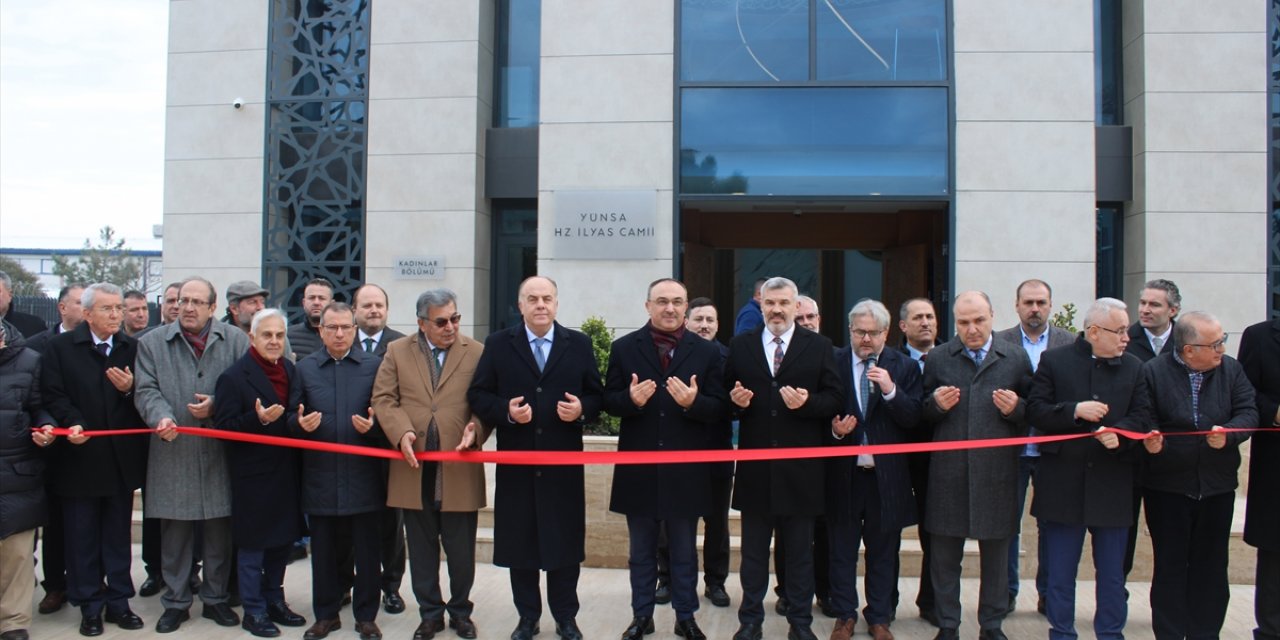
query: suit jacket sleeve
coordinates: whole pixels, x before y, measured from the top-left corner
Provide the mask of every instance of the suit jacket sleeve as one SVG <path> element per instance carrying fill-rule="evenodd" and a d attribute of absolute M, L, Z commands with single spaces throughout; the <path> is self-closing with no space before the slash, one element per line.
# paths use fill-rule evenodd
<path fill-rule="evenodd" d="M 248 404 L 242 395 L 245 385 L 233 379 L 240 373 L 239 367 L 234 366 L 220 375 L 215 385 L 214 406 L 214 424 L 216 428 L 241 432 L 262 432 L 264 428 L 259 419 L 255 408 L 251 407 L 247 412 L 243 408 Z"/>
<path fill-rule="evenodd" d="M 1079 432 L 1084 423 L 1075 417 L 1077 401 L 1057 401 L 1057 375 L 1052 358 L 1042 358 L 1033 379 L 1027 400 L 1027 418 L 1030 423 L 1035 425 L 1038 430 L 1048 434 L 1072 433 Z"/>
<path fill-rule="evenodd" d="M 596 360 L 591 340 L 583 334 L 577 334 L 572 338 L 579 342 L 584 352 L 582 391 L 579 397 L 582 407 L 582 415 L 580 419 L 586 423 L 592 423 L 597 420 L 604 404 L 604 389 L 601 379 L 599 365 Z"/>
<path fill-rule="evenodd" d="M 845 403 L 845 395 L 840 376 L 836 368 L 833 349 L 824 339 L 823 344 L 819 350 L 821 354 L 820 373 L 818 388 L 809 390 L 809 399 L 795 412 L 799 415 L 810 418 L 822 419 L 827 421 L 843 411 Z"/>
<path fill-rule="evenodd" d="M 47 350 L 48 356 L 46 356 L 40 373 L 41 387 L 44 406 L 58 426 L 67 427 L 84 424 L 84 417 L 80 410 L 72 400 L 66 387 L 66 379 L 62 370 L 62 360 L 60 356 L 64 346 L 71 345 L 51 345 Z"/>
<path fill-rule="evenodd" d="M 923 420 L 930 423 L 936 423 L 942 421 L 946 416 L 948 412 L 940 408 L 936 403 L 933 395 L 936 389 L 945 385 L 938 375 L 936 359 L 942 356 L 941 348 L 934 348 L 934 357 L 926 360 L 922 375 L 923 379 L 922 385 L 924 396 L 922 400 L 921 415 Z"/>
<path fill-rule="evenodd" d="M 623 357 L 622 352 L 625 348 L 625 336 L 613 343 L 610 352 L 603 398 L 603 409 L 610 414 L 619 418 L 624 418 L 637 416 L 643 414 L 643 407 L 637 407 L 631 398 L 630 393 L 631 378 L 632 372 L 628 372 L 622 361 Z M 649 401 L 653 401 L 655 397 L 651 397 Z"/>
<path fill-rule="evenodd" d="M 892 422 L 901 429 L 915 429 L 921 420 L 922 404 L 921 400 L 923 395 L 921 375 L 918 365 L 908 357 L 904 357 L 905 366 L 900 367 L 899 379 L 894 380 L 895 386 L 895 397 L 885 405 Z"/>
<path fill-rule="evenodd" d="M 686 411 L 687 416 L 694 420 L 711 424 L 717 424 L 724 420 L 727 414 L 730 403 L 724 386 L 722 377 L 723 367 L 720 361 L 719 354 L 715 352 L 710 359 L 712 364 L 702 373 L 697 382 L 698 386 L 698 391 L 693 404 Z"/>
<path fill-rule="evenodd" d="M 1231 419 L 1221 426 L 1228 428 L 1254 428 L 1260 426 L 1256 403 L 1256 393 L 1253 386 L 1245 375 L 1242 366 L 1225 366 L 1229 364 L 1236 364 L 1225 358 L 1221 373 L 1230 375 L 1230 381 L 1232 410 Z M 1228 434 L 1228 445 L 1237 446 L 1247 440 L 1252 435 L 1248 432 Z"/>
<path fill-rule="evenodd" d="M 388 349 L 381 362 L 373 387 L 371 402 L 380 427 L 388 442 L 395 447 L 399 447 L 404 434 L 413 431 L 412 421 L 407 412 L 402 409 L 400 402 L 398 362 L 397 353 Z"/>
<path fill-rule="evenodd" d="M 1239 352 L 1239 360 L 1246 376 L 1253 385 L 1256 393 L 1255 398 L 1260 421 L 1257 426 L 1265 427 L 1274 423 L 1277 419 L 1277 413 L 1280 409 L 1280 381 L 1272 381 L 1269 387 L 1264 379 L 1263 368 L 1267 358 L 1280 358 L 1280 349 L 1273 347 L 1269 350 L 1266 342 L 1270 337 L 1270 324 L 1251 326 L 1244 331 Z"/>
<path fill-rule="evenodd" d="M 503 348 L 493 340 L 498 336 L 505 336 L 507 332 L 501 332 L 486 340 L 486 346 L 481 356 L 467 394 L 468 401 L 472 409 L 485 424 L 495 427 L 500 424 L 506 424 L 509 419 L 508 404 L 510 398 L 501 398 L 498 393 L 499 387 L 499 379 L 495 354 Z"/>
<path fill-rule="evenodd" d="M 157 370 L 159 357 L 156 351 L 165 349 L 167 345 L 163 331 L 155 331 L 137 342 L 138 351 L 135 363 L 135 406 L 146 424 L 153 427 L 158 426 L 163 419 L 173 419 L 176 414 L 160 390 L 159 372 Z"/>

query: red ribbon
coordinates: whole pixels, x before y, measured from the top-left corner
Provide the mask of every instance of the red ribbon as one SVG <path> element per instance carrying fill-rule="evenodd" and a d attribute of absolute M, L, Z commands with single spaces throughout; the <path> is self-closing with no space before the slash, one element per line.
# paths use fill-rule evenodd
<path fill-rule="evenodd" d="M 977 449 L 1068 441 L 1096 436 L 1097 431 L 1088 433 L 917 443 L 789 448 L 660 451 L 454 451 L 418 452 L 415 456 L 418 460 L 456 462 L 555 466 L 651 464 L 709 462 L 756 461 L 803 458 L 830 458 L 865 454 L 877 455 Z M 194 427 L 177 427 L 178 433 L 202 437 L 397 460 L 404 458 L 398 450 Z M 1227 428 L 1222 430 L 1162 433 L 1166 436 L 1196 436 L 1220 433 L 1280 432 L 1280 428 Z M 84 432 L 91 437 L 154 434 L 155 430 L 142 428 Z M 1153 434 L 1103 427 L 1102 432 L 1110 432 L 1134 440 L 1143 440 Z M 54 428 L 54 436 L 71 436 L 70 428 Z"/>

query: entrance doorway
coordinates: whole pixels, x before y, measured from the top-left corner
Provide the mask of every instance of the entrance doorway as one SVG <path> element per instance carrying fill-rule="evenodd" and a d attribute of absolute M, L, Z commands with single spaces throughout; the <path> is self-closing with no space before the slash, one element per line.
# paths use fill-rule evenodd
<path fill-rule="evenodd" d="M 683 203 L 680 213 L 682 276 L 692 296 L 708 295 L 715 301 L 720 319 L 720 340 L 727 342 L 733 335 L 735 314 L 751 296 L 752 285 L 759 278 L 784 275 L 797 283 L 801 293 L 817 299 L 822 318 L 821 331 L 838 346 L 847 345 L 847 312 L 860 298 L 883 300 L 893 316 L 889 344 L 899 344 L 902 338 L 897 326 L 898 307 L 907 299 L 924 296 L 935 302 L 940 327 L 946 327 L 949 296 L 947 202 L 816 204 L 756 204 L 696 201 Z"/>

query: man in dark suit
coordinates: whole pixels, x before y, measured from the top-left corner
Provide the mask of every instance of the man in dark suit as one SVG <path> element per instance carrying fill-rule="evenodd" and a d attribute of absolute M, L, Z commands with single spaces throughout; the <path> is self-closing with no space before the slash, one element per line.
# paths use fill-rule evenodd
<path fill-rule="evenodd" d="M 1044 350 L 1073 344 L 1076 335 L 1049 322 L 1052 310 L 1052 291 L 1047 282 L 1034 279 L 1020 283 L 1016 290 L 1015 310 L 1019 320 L 1018 325 L 996 333 L 996 339 L 1019 344 L 1027 353 L 1034 374 Z M 1014 611 L 1020 584 L 1019 573 L 1020 529 L 1025 506 L 1027 489 L 1036 475 L 1040 453 L 1037 445 L 1029 444 L 1023 448 L 1019 459 L 1018 492 L 1018 532 L 1011 541 L 1009 552 L 1009 610 Z M 1043 554 L 1037 550 L 1036 588 L 1038 597 L 1037 610 L 1042 614 L 1045 609 L 1046 583 L 1043 567 L 1045 560 Z M 1036 435 L 1033 423 L 1029 434 Z"/>
<path fill-rule="evenodd" d="M 608 412 L 621 418 L 619 451 L 695 450 L 707 447 L 709 430 L 716 428 L 727 411 L 727 399 L 721 379 L 721 359 L 717 347 L 684 328 L 688 300 L 685 285 L 673 279 L 660 279 L 650 284 L 645 305 L 650 321 L 643 327 L 616 340 L 612 345 L 606 379 L 604 406 Z M 638 640 L 653 632 L 659 529 L 665 529 L 670 562 L 671 590 L 677 619 L 674 633 L 688 640 L 705 639 L 693 616 L 698 607 L 696 534 L 697 520 L 711 511 L 711 466 L 705 463 L 669 465 L 618 465 L 615 469 L 609 510 L 626 515 L 630 544 L 630 571 L 633 619 L 622 635 L 623 640 Z"/>
<path fill-rule="evenodd" d="M 844 408 L 844 395 L 835 366 L 831 342 L 825 337 L 795 325 L 797 287 L 791 280 L 779 277 L 768 279 L 761 287 L 761 304 L 765 325 L 733 338 L 724 378 L 740 421 L 739 446 L 744 449 L 822 446 L 830 429 L 830 420 Z M 763 599 L 767 589 L 770 540 L 775 530 L 780 530 L 786 545 L 789 640 L 809 640 L 815 638 L 811 629 L 814 583 L 812 546 L 814 519 L 825 511 L 824 462 L 811 459 L 741 462 L 736 471 L 733 505 L 742 512 L 741 578 L 744 598 L 738 613 L 740 624 L 734 640 L 758 640 L 762 637 Z"/>
<path fill-rule="evenodd" d="M 1131 487 L 1134 482 L 1133 441 L 1113 433 L 1100 433 L 1093 438 L 1042 444 L 1032 511 L 1039 523 L 1041 568 L 1046 575 L 1045 612 L 1051 626 L 1050 637 L 1075 638 L 1076 578 L 1086 531 L 1091 535 L 1096 582 L 1094 629 L 1097 638 L 1122 638 L 1127 614 L 1127 598 L 1124 587 L 1123 556 L 1132 515 Z M 1084 334 L 1072 345 L 1048 350 L 1039 361 L 1028 401 L 1028 419 L 1046 434 L 1085 434 L 1104 426 L 1147 432 L 1150 414 L 1141 363 L 1135 356 L 1125 354 L 1127 314 L 1123 301 L 1101 297 L 1084 314 Z"/>
<path fill-rule="evenodd" d="M 981 629 L 979 640 L 1006 640 L 1000 627 L 1008 611 L 1008 546 L 1017 529 L 1017 494 L 1018 450 L 1012 447 L 933 452 L 931 460 L 925 527 L 933 537 L 932 575 L 939 628 L 936 640 L 953 640 L 959 637 L 961 564 L 965 539 L 978 539 L 980 548 L 981 576 L 978 617 Z M 992 332 L 993 311 L 987 294 L 971 290 L 958 295 L 953 310 L 957 337 L 931 351 L 924 370 L 925 399 L 922 410 L 924 419 L 934 425 L 934 441 L 950 441 L 1012 437 L 1025 435 L 1025 397 L 1031 376 L 1030 363 L 1024 350 L 1018 345 L 994 339 Z"/>
<path fill-rule="evenodd" d="M 932 302 L 926 298 L 914 298 L 901 303 L 899 317 L 899 328 L 903 335 L 903 343 L 899 350 L 914 361 L 922 373 L 929 353 L 937 345 L 938 333 L 937 315 Z M 918 593 L 915 601 L 920 613 L 920 617 L 937 627 L 936 607 L 931 578 L 932 538 L 922 526 L 917 526 L 917 533 L 921 549 L 921 557 Z M 906 454 L 917 511 L 918 522 L 923 524 L 927 500 L 929 453 Z M 928 442 L 932 440 L 932 432 L 928 425 L 921 424 L 909 434 L 908 442 Z M 895 586 L 894 601 L 894 611 L 899 600 L 898 593 Z"/>
<path fill-rule="evenodd" d="M 865 590 L 866 606 L 863 610 L 869 633 L 875 640 L 893 640 L 889 627 L 894 611 L 893 595 L 898 575 L 897 557 L 902 529 L 917 522 L 907 461 L 900 455 L 860 455 L 832 458 L 828 464 L 827 489 L 830 554 L 831 598 L 837 617 L 831 640 L 849 640 L 853 635 L 858 603 L 856 584 L 858 548 L 863 542 L 866 547 Z M 890 320 L 888 309 L 877 300 L 859 301 L 849 312 L 850 347 L 838 350 L 835 357 L 846 397 L 844 412 L 832 419 L 831 432 L 837 446 L 870 445 L 903 443 L 919 422 L 922 393 L 920 369 L 910 357 L 892 349 L 885 349 Z"/>
<path fill-rule="evenodd" d="M 143 422 L 133 402 L 136 341 L 119 331 L 123 316 L 122 290 L 114 285 L 99 282 L 86 288 L 82 297 L 86 320 L 74 330 L 51 338 L 43 358 L 42 393 L 46 407 L 59 426 L 68 427 L 74 432 L 51 451 L 50 490 L 60 498 L 66 530 L 75 534 L 66 536 L 68 593 L 70 602 L 81 609 L 80 634 L 90 636 L 103 634 L 103 619 L 126 629 L 142 629 L 143 621 L 129 609 L 129 599 L 135 594 L 131 574 L 130 526 L 134 491 L 142 486 L 146 472 L 146 438 L 137 436 L 89 437 L 95 431 L 142 427 Z"/>
<path fill-rule="evenodd" d="M 406 335 L 386 326 L 389 303 L 389 296 L 383 288 L 376 284 L 366 283 L 355 291 L 353 306 L 357 328 L 355 347 L 380 357 L 385 355 L 389 343 Z M 381 529 L 382 568 L 381 581 L 383 610 L 391 614 L 404 612 L 405 604 L 399 592 L 406 566 L 406 549 L 403 513 L 399 508 L 387 507 L 382 514 Z"/>
<path fill-rule="evenodd" d="M 27 340 L 46 329 L 45 322 L 34 315 L 17 311 L 12 305 L 13 289 L 11 277 L 5 271 L 0 271 L 0 317 L 19 331 Z"/>
<path fill-rule="evenodd" d="M 583 446 L 582 429 L 597 418 L 602 405 L 603 389 L 590 338 L 555 323 L 558 300 L 557 285 L 549 278 L 533 275 L 519 287 L 518 304 L 524 323 L 488 336 L 468 394 L 468 402 L 482 421 L 496 427 L 498 450 L 581 451 Z M 521 620 L 511 635 L 512 640 L 528 640 L 539 632 L 538 621 L 542 612 L 539 571 L 547 571 L 548 599 L 558 636 L 566 640 L 580 640 L 582 636 L 575 619 L 579 608 L 577 586 L 581 563 L 585 558 L 585 505 L 584 476 L 582 466 L 533 466 L 497 465 L 493 564 L 510 568 L 513 599 Z"/>
<path fill-rule="evenodd" d="M 1253 435 L 1250 454 L 1249 489 L 1244 528 L 1244 541 L 1258 549 L 1255 586 L 1256 639 L 1280 640 L 1280 511 L 1274 507 L 1280 500 L 1280 433 L 1259 433 Z M 1244 330 L 1239 351 L 1239 359 L 1246 375 L 1254 387 L 1261 426 L 1280 427 L 1280 319 L 1253 325 Z"/>
<path fill-rule="evenodd" d="M 295 361 L 300 361 L 314 352 L 322 350 L 324 347 L 320 333 L 320 324 L 323 312 L 327 305 L 334 300 L 334 284 L 325 278 L 314 278 L 304 286 L 302 303 L 303 319 L 290 327 L 288 336 L 289 344 L 293 352 Z"/>

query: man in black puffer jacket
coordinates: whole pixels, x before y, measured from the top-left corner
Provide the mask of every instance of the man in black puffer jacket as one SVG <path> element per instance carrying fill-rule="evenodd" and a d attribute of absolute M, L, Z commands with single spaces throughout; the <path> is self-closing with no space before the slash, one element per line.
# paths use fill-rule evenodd
<path fill-rule="evenodd" d="M 47 520 L 44 486 L 44 458 L 34 442 L 31 426 L 50 425 L 53 420 L 42 410 L 40 395 L 40 354 L 25 347 L 21 333 L 7 322 L 0 321 L 0 633 L 6 638 L 26 638 L 31 618 L 31 605 L 35 579 L 32 552 L 36 528 Z M 52 435 L 39 434 L 41 444 L 52 442 Z"/>

